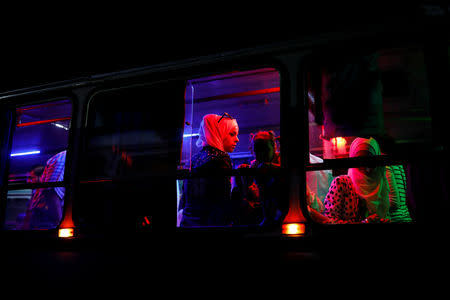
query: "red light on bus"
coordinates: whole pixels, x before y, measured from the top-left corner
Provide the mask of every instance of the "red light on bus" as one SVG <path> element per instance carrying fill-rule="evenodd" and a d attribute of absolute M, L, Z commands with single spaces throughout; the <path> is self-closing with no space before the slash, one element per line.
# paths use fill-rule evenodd
<path fill-rule="evenodd" d="M 36 125 L 51 123 L 57 122 L 60 121 L 71 120 L 71 117 L 62 117 L 64 118 L 59 118 L 44 120 L 35 121 L 23 123 L 19 123 L 15 125 L 18 127 L 22 127 Z"/>
<path fill-rule="evenodd" d="M 144 216 L 144 220 L 141 223 L 141 227 L 147 227 L 151 225 L 151 221 L 150 217 L 146 216 Z"/>
<path fill-rule="evenodd" d="M 69 238 L 74 236 L 74 228 L 60 228 L 58 233 L 58 237 L 63 238 Z"/>
<path fill-rule="evenodd" d="M 332 138 L 331 141 L 333 146 L 333 150 L 337 152 L 339 154 L 345 154 L 346 152 L 346 139 L 342 137 L 334 137 L 336 138 Z"/>
<path fill-rule="evenodd" d="M 294 236 L 304 235 L 306 231 L 306 228 L 304 223 L 286 223 L 282 225 L 282 234 Z"/>

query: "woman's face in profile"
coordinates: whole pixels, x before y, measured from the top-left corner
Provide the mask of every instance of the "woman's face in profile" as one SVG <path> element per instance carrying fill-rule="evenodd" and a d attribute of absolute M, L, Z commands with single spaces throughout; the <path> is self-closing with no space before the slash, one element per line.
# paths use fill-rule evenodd
<path fill-rule="evenodd" d="M 236 127 L 235 127 L 226 135 L 223 141 L 223 147 L 225 151 L 226 152 L 230 153 L 233 152 L 236 146 L 239 141 L 238 137 L 238 133 L 239 129 Z"/>

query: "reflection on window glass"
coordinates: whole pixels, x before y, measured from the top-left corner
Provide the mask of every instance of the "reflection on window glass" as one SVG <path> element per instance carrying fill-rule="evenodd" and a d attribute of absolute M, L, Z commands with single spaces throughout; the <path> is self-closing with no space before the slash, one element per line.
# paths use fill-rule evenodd
<path fill-rule="evenodd" d="M 74 216 L 82 226 L 114 227 L 118 229 L 137 228 L 155 223 L 155 215 L 161 215 L 168 198 L 175 194 L 173 179 L 180 160 L 181 141 L 184 112 L 184 100 L 185 82 L 169 82 L 132 86 L 102 91 L 94 95 L 89 102 L 86 133 L 84 139 L 83 159 L 80 168 L 81 183 L 79 193 L 79 201 Z"/>
<path fill-rule="evenodd" d="M 5 230 L 24 230 L 51 229 L 56 227 L 61 220 L 64 202 L 62 196 L 64 196 L 64 188 L 61 187 L 62 194 L 55 191 L 56 188 L 44 188 L 17 190 L 12 190 L 8 192 L 7 201 L 5 225 Z"/>
<path fill-rule="evenodd" d="M 72 108 L 69 99 L 16 108 L 16 126 L 13 137 L 10 164 L 9 183 L 29 183 L 62 182 L 64 178 L 64 172 Z M 61 186 L 50 188 L 37 188 L 21 190 L 9 190 L 8 195 L 5 226 L 8 229 L 47 229 L 56 227 L 61 219 L 64 202 L 65 188 Z"/>
<path fill-rule="evenodd" d="M 185 227 L 208 226 L 267 225 L 281 222 L 282 218 L 286 212 L 286 205 L 282 203 L 281 190 L 281 178 L 275 174 L 281 167 L 280 150 L 280 96 L 279 89 L 280 83 L 279 74 L 275 69 L 267 68 L 241 72 L 234 72 L 195 79 L 188 81 L 185 94 L 186 110 L 181 169 L 189 170 L 198 177 L 177 182 L 178 200 L 178 226 Z M 214 175 L 223 170 L 229 170 L 238 168 L 264 169 L 274 171 L 264 176 L 236 176 Z"/>
<path fill-rule="evenodd" d="M 89 106 L 86 140 L 85 158 L 81 170 L 83 179 L 95 179 L 147 175 L 152 173 L 162 175 L 167 173 L 171 166 L 166 162 L 174 152 L 180 152 L 171 143 L 178 137 L 177 126 L 182 124 L 182 117 L 178 112 L 182 106 L 183 93 L 179 93 L 179 89 L 173 88 L 168 84 L 158 86 L 151 86 L 133 87 L 98 93 L 91 100 Z"/>
<path fill-rule="evenodd" d="M 348 156 L 351 144 L 356 137 L 375 137 L 381 146 L 381 152 L 385 154 L 398 153 L 406 149 L 425 147 L 431 143 L 431 122 L 425 66 L 424 59 L 421 49 L 410 48 L 402 49 L 381 50 L 371 54 L 340 58 L 313 66 L 308 73 L 309 127 L 309 146 L 311 154 L 322 159 L 344 158 Z"/>

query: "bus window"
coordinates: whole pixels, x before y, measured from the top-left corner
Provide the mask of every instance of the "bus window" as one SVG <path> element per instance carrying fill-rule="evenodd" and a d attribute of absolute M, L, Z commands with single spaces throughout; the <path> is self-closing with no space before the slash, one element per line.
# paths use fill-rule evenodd
<path fill-rule="evenodd" d="M 410 158 L 415 153 L 419 155 L 432 149 L 432 131 L 427 79 L 422 49 L 412 48 L 385 49 L 368 54 L 330 60 L 326 59 L 317 64 L 312 64 L 308 70 L 308 77 L 309 166 L 316 171 L 307 172 L 307 188 L 308 200 L 315 209 L 310 209 L 312 216 L 318 220 L 326 216 L 330 223 L 343 222 L 362 222 L 369 216 L 393 222 L 412 222 L 414 213 L 411 209 L 419 198 L 408 192 L 420 172 L 412 164 L 388 165 L 382 160 L 392 158 L 403 159 L 405 152 Z M 352 210 L 358 210 L 354 203 L 365 206 L 364 213 L 340 218 L 350 210 L 348 202 L 353 203 Z M 383 208 L 378 211 L 372 207 L 374 202 L 384 203 Z M 340 160 L 344 161 L 337 168 L 329 168 Z M 340 213 L 328 211 L 332 207 Z M 397 210 L 401 206 L 402 212 Z"/>
<path fill-rule="evenodd" d="M 356 137 L 374 137 L 382 146 L 382 152 L 390 154 L 399 153 L 407 149 L 423 150 L 430 146 L 432 137 L 428 87 L 424 59 L 422 50 L 418 48 L 383 50 L 372 53 L 318 64 L 312 67 L 308 73 L 308 90 L 309 148 L 312 155 L 321 159 L 309 160 L 312 164 L 324 159 L 348 158 L 349 147 Z"/>
<path fill-rule="evenodd" d="M 102 91 L 93 95 L 88 106 L 86 131 L 80 169 L 81 175 L 78 203 L 73 216 L 82 226 L 91 227 L 125 229 L 139 228 L 146 224 L 159 225 L 169 221 L 170 217 L 174 220 L 174 216 L 162 216 L 173 199 L 175 192 L 172 184 L 181 156 L 181 140 L 184 112 L 184 98 L 185 82 L 166 82 L 165 83 L 140 85 Z"/>
<path fill-rule="evenodd" d="M 424 206 L 423 199 L 426 199 L 427 191 L 433 189 L 433 182 L 429 175 L 429 165 L 417 163 L 407 163 L 409 164 L 366 166 L 356 166 L 352 168 L 342 168 L 326 169 L 306 172 L 307 182 L 307 205 L 311 218 L 318 223 L 338 224 L 373 223 L 407 223 L 421 221 L 424 217 L 420 209 Z"/>
<path fill-rule="evenodd" d="M 65 189 L 64 184 L 64 173 L 69 131 L 72 111 L 72 106 L 70 100 L 61 100 L 16 108 L 15 125 L 12 142 L 8 182 L 8 189 L 4 227 L 8 230 L 22 229 L 26 230 L 55 228 L 60 222 L 64 206 Z M 38 183 L 47 183 L 49 182 L 58 182 L 51 187 L 40 188 Z M 26 187 L 27 182 L 31 187 Z"/>
<path fill-rule="evenodd" d="M 280 196 L 280 177 L 275 175 L 281 168 L 280 149 L 280 76 L 278 71 L 272 68 L 263 68 L 254 70 L 238 71 L 194 79 L 187 81 L 185 98 L 186 104 L 181 169 L 190 171 L 191 178 L 177 181 L 177 226 L 182 227 L 213 226 L 245 226 L 274 223 L 280 221 L 286 209 Z M 222 173 L 235 169 L 255 171 L 262 168 L 274 173 L 269 176 L 232 176 Z"/>

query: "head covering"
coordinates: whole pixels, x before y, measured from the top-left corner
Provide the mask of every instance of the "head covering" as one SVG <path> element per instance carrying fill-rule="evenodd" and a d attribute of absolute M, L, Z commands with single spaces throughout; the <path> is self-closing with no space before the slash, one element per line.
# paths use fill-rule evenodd
<path fill-rule="evenodd" d="M 251 133 L 250 136 L 251 142 L 249 147 L 252 153 L 256 158 L 257 162 L 254 163 L 266 162 L 265 163 L 269 162 L 277 164 L 280 164 L 280 157 L 278 152 L 277 154 L 277 146 L 276 141 L 278 138 L 275 133 L 276 132 L 272 131 L 259 131 L 255 134 Z M 270 152 L 269 144 L 272 145 L 273 150 L 272 157 L 269 156 Z"/>
<path fill-rule="evenodd" d="M 276 149 L 276 141 L 278 138 L 273 130 L 269 130 L 271 131 L 259 131 L 256 133 L 255 134 L 251 133 L 250 136 L 251 141 L 250 146 L 250 150 L 253 151 L 254 149 L 254 145 L 255 141 L 260 140 L 264 140 L 269 141 L 273 144 L 275 151 Z"/>
<path fill-rule="evenodd" d="M 361 198 L 365 199 L 369 215 L 376 213 L 379 217 L 386 218 L 389 210 L 389 190 L 386 175 L 386 171 L 384 166 L 378 166 L 369 174 L 362 173 L 359 168 L 350 168 L 348 174 L 351 178 L 354 184 L 356 192 Z M 349 156 L 354 157 L 358 156 L 358 152 L 363 151 L 367 151 L 373 155 L 380 155 L 381 153 L 379 146 L 376 140 L 372 138 L 368 139 L 362 138 L 357 138 L 351 143 Z"/>
<path fill-rule="evenodd" d="M 203 147 L 208 145 L 225 152 L 223 145 L 223 141 L 227 134 L 228 134 L 234 129 L 238 130 L 238 125 L 236 119 L 231 119 L 227 117 L 223 117 L 219 115 L 213 114 L 208 114 L 203 117 L 200 125 L 199 132 L 199 137 L 196 143 L 197 147 Z"/>
<path fill-rule="evenodd" d="M 349 154 L 350 157 L 354 157 L 358 156 L 357 153 L 361 151 L 367 151 L 373 155 L 381 155 L 381 153 L 380 148 L 377 141 L 373 138 L 368 139 L 362 138 L 356 138 L 352 143 L 350 147 Z"/>

